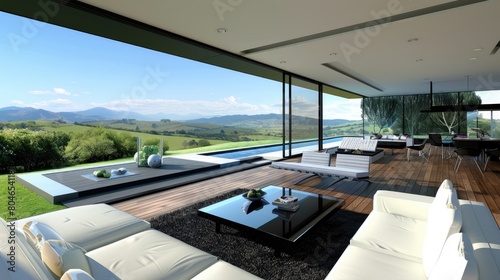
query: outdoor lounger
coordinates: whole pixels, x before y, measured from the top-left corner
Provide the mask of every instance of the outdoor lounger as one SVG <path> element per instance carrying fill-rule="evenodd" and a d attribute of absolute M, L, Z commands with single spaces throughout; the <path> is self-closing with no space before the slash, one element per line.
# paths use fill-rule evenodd
<path fill-rule="evenodd" d="M 333 184 L 344 179 L 350 179 L 363 180 L 369 178 L 370 164 L 370 158 L 365 156 L 349 157 L 345 157 L 345 155 L 337 155 L 336 166 L 330 166 L 330 154 L 311 151 L 305 151 L 302 155 L 301 163 L 293 162 L 286 162 L 280 161 L 276 162 L 272 162 L 271 167 L 274 168 L 309 173 L 309 175 L 293 183 L 296 184 L 312 176 L 316 175 L 322 177 L 337 177 L 340 179 L 331 184 Z"/>

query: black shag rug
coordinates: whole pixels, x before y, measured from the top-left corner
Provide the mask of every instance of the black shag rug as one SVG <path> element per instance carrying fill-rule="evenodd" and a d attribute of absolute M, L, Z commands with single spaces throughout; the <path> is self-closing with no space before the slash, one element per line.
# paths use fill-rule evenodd
<path fill-rule="evenodd" d="M 365 220 L 367 215 L 343 210 L 339 210 L 321 223 L 295 243 L 281 241 L 267 235 L 233 228 L 222 225 L 220 234 L 215 233 L 215 222 L 198 216 L 197 209 L 246 192 L 243 188 L 203 201 L 194 204 L 173 212 L 156 217 L 150 220 L 152 227 L 184 242 L 220 258 L 253 274 L 265 279 L 309 279 L 324 279 L 332 268 L 349 243 L 350 239 Z"/>

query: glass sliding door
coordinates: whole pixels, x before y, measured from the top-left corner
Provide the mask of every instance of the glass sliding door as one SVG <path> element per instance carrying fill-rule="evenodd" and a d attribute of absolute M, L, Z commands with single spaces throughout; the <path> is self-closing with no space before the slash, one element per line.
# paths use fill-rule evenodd
<path fill-rule="evenodd" d="M 292 156 L 301 153 L 305 150 L 318 150 L 320 147 L 319 142 L 321 111 L 320 113 L 319 85 L 284 73 L 283 94 L 283 116 L 284 120 L 283 131 L 284 146 L 283 153 L 284 157 Z"/>

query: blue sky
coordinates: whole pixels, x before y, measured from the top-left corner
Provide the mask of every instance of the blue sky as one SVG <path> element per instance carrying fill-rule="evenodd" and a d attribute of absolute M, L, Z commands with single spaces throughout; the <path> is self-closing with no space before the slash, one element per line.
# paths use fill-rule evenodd
<path fill-rule="evenodd" d="M 95 107 L 103 107 L 116 110 L 130 111 L 146 114 L 164 113 L 182 115 L 192 114 L 206 116 L 237 114 L 250 114 L 281 113 L 281 83 L 267 80 L 150 50 L 40 22 L 34 21 L 0 12 L 0 53 L 2 53 L 2 65 L 0 74 L 2 79 L 0 107 L 15 106 L 40 108 L 56 112 L 85 110 Z M 361 119 L 360 101 L 331 97 L 326 97 L 325 102 L 325 118 Z"/>

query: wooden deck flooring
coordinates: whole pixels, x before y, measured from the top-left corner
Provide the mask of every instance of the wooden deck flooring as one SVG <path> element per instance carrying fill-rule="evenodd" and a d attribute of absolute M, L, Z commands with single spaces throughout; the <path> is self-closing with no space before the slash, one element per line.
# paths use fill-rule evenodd
<path fill-rule="evenodd" d="M 372 209 L 372 198 L 377 190 L 390 190 L 434 196 L 443 179 L 450 179 L 458 191 L 459 198 L 479 201 L 487 204 L 498 224 L 500 224 L 500 162 L 490 162 L 483 177 L 471 159 L 466 157 L 457 173 L 453 169 L 456 158 L 442 159 L 438 149 L 433 150 L 428 163 L 417 156 L 417 152 L 413 151 L 411 161 L 406 161 L 406 149 L 401 149 L 392 154 L 390 150 L 386 150 L 383 158 L 371 165 L 370 183 L 363 181 L 342 181 L 332 186 L 328 185 L 335 179 L 313 177 L 293 186 L 294 181 L 303 177 L 301 173 L 270 168 L 268 165 L 202 181 L 157 193 L 113 204 L 116 207 L 146 220 L 158 215 L 169 212 L 198 201 L 224 193 L 237 188 L 258 188 L 270 185 L 282 186 L 346 199 L 342 209 L 363 213 L 369 213 Z M 299 157 L 289 161 L 299 161 Z M 336 157 L 332 156 L 332 165 Z"/>

